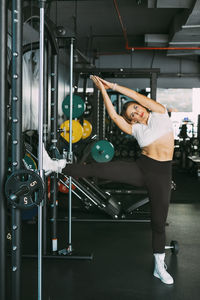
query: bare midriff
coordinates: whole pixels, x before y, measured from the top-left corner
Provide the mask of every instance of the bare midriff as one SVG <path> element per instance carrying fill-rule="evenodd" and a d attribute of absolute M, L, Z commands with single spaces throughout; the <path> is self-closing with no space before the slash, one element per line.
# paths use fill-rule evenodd
<path fill-rule="evenodd" d="M 170 132 L 159 138 L 155 141 L 149 145 L 142 148 L 142 154 L 147 156 L 153 159 L 160 161 L 167 161 L 172 160 L 173 156 L 174 148 L 174 137 L 173 132 Z"/>

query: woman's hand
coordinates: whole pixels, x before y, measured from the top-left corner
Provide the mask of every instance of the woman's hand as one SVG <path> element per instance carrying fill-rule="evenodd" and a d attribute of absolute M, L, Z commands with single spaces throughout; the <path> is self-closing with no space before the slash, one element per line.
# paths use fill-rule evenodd
<path fill-rule="evenodd" d="M 107 81 L 102 79 L 103 78 L 98 77 L 99 79 L 103 84 L 106 89 L 113 89 L 113 88 L 115 84 L 113 83 L 111 83 Z"/>
<path fill-rule="evenodd" d="M 109 83 L 111 82 L 106 81 L 99 77 L 94 75 L 91 75 L 90 77 L 93 81 L 98 88 L 100 89 L 99 86 L 97 86 L 96 81 L 97 80 L 99 85 L 100 83 L 102 87 L 102 84 L 105 89 L 114 89 L 112 88 L 116 85 L 113 83 Z"/>
<path fill-rule="evenodd" d="M 98 76 L 92 75 L 91 74 L 90 78 L 94 83 L 99 90 L 101 91 L 105 90 L 105 86 L 104 85 L 101 81 Z"/>

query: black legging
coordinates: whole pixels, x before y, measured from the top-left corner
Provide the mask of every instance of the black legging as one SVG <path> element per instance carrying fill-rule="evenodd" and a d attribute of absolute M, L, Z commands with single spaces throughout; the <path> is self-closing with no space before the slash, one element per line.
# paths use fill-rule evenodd
<path fill-rule="evenodd" d="M 134 162 L 126 162 L 122 161 L 106 163 L 78 164 L 67 165 L 63 172 L 65 174 L 74 177 L 95 177 L 112 180 L 112 181 L 130 184 L 136 186 L 144 186 L 147 188 L 149 195 L 151 210 L 152 241 L 153 253 L 163 253 L 165 248 L 165 227 L 170 199 L 171 191 L 171 161 L 165 161 L 163 162 L 152 159 L 144 155 L 143 155 Z"/>

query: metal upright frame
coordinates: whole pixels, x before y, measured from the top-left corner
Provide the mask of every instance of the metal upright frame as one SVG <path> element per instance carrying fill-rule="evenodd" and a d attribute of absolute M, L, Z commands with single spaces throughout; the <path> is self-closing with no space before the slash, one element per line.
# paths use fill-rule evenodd
<path fill-rule="evenodd" d="M 68 206 L 68 243 L 67 247 L 59 251 L 59 254 L 63 255 L 67 258 L 74 259 L 92 259 L 92 255 L 80 255 L 75 252 L 72 245 L 72 177 L 70 176 L 69 175 L 68 182 L 69 191 L 68 196 L 68 201 L 69 205 Z M 70 41 L 70 106 L 69 127 L 69 146 L 68 155 L 67 159 L 69 163 L 73 163 L 73 159 L 72 138 L 72 125 L 73 105 L 73 67 L 74 47 L 74 38 L 71 38 Z"/>
<path fill-rule="evenodd" d="M 6 293 L 6 232 L 6 201 L 4 191 L 5 180 L 7 172 L 7 110 L 7 76 L 7 16 L 7 0 L 1 0 L 0 3 L 0 133 L 1 131 L 0 138 L 0 193 L 1 197 L 0 202 L 0 300 L 7 300 Z"/>
<path fill-rule="evenodd" d="M 82 77 L 83 79 L 88 78 L 91 74 L 104 77 L 102 78 L 124 78 L 122 79 L 129 78 L 150 78 L 151 95 L 152 99 L 156 100 L 157 77 L 160 72 L 160 68 L 151 68 L 147 69 L 143 68 L 138 69 L 130 68 L 118 69 L 120 68 L 97 68 L 83 69 L 77 68 L 74 70 L 77 77 Z M 94 97 L 95 99 L 92 118 L 93 128 L 93 133 L 96 134 L 98 139 L 105 139 L 105 111 L 103 107 L 103 102 L 102 98 L 99 93 L 98 89 L 94 86 Z"/>
<path fill-rule="evenodd" d="M 72 124 L 73 104 L 73 66 L 74 46 L 74 40 L 75 39 L 71 38 L 70 45 L 70 109 L 69 128 L 69 148 L 68 159 L 70 163 L 73 163 L 72 141 Z M 68 252 L 71 253 L 72 251 L 72 230 L 71 226 L 72 222 L 72 214 L 71 216 L 72 208 L 72 179 L 70 175 L 69 180 L 69 193 L 68 195 L 69 199 L 68 218 L 69 216 L 68 229 Z"/>
<path fill-rule="evenodd" d="M 40 53 L 39 74 L 40 74 L 39 81 L 39 92 L 38 115 L 38 167 L 39 173 L 41 177 L 44 181 L 43 164 L 43 139 L 44 111 L 44 11 L 46 0 L 39 0 L 40 8 Z M 39 207 L 38 208 L 38 300 L 42 300 L 42 255 L 43 255 L 42 251 L 43 247 L 42 242 L 42 236 L 43 214 L 43 202 L 41 202 Z"/>
<path fill-rule="evenodd" d="M 46 71 L 51 69 L 51 137 L 50 137 L 52 145 L 56 147 L 57 145 L 57 137 L 58 115 L 57 103 L 58 91 L 58 54 L 59 50 L 57 40 L 54 33 L 55 31 L 55 26 L 49 18 L 45 14 L 43 18 L 45 33 L 48 40 L 48 45 L 47 54 L 48 56 L 51 50 L 50 64 L 49 68 L 45 69 Z M 52 217 L 51 219 L 52 223 L 51 230 L 53 235 L 52 240 L 52 251 L 54 255 L 57 250 L 57 223 L 56 219 L 57 213 L 57 204 L 56 206 L 57 198 L 57 177 L 54 172 L 51 176 L 51 181 L 52 211 Z M 44 13 L 44 8 L 46 0 L 38 0 L 40 6 L 40 9 L 35 8 L 31 10 L 28 7 L 24 9 L 24 18 L 25 22 L 29 22 L 33 20 L 40 22 L 40 10 L 42 9 Z M 47 255 L 47 221 L 46 208 L 46 204 L 44 201 L 43 212 L 43 255 Z M 32 49 L 39 49 L 40 47 L 38 42 L 34 42 L 36 43 L 25 45 L 24 48 L 24 52 L 28 51 Z M 49 58 L 45 59 L 45 48 L 44 51 L 44 63 L 43 68 L 45 63 L 49 63 Z M 48 82 L 49 78 L 47 78 L 47 82 L 46 87 L 48 87 Z"/>
<path fill-rule="evenodd" d="M 51 143 L 55 148 L 57 147 L 58 129 L 58 100 L 57 102 L 58 96 L 58 56 L 57 54 L 53 54 L 51 60 Z M 57 194 L 58 190 L 57 185 L 57 178 L 56 173 L 52 173 L 51 176 L 50 188 L 51 202 L 51 214 L 52 212 L 51 218 L 52 222 L 51 223 L 51 229 L 52 249 L 52 254 L 56 254 L 58 249 L 57 240 Z"/>
<path fill-rule="evenodd" d="M 44 104 L 44 109 L 43 114 L 44 112 L 43 122 L 43 126 L 44 134 L 43 136 L 45 146 L 48 140 L 48 130 L 49 118 L 48 120 L 49 112 L 49 78 L 48 76 L 50 68 L 49 59 L 49 53 L 50 49 L 49 42 L 45 41 L 45 45 L 46 47 L 44 50 Z M 42 226 L 43 230 L 43 254 L 44 256 L 47 252 L 47 204 L 48 194 L 48 190 L 46 190 L 44 195 L 43 208 L 43 222 Z M 44 178 L 45 182 L 45 185 L 48 186 L 48 181 L 47 183 L 48 178 Z"/>
<path fill-rule="evenodd" d="M 72 177 L 70 176 L 69 175 L 68 182 L 69 191 L 68 196 L 68 242 L 67 247 L 59 251 L 58 253 L 66 258 L 73 259 L 92 259 L 94 255 L 81 255 L 74 251 L 72 244 Z M 68 158 L 67 156 L 68 163 L 73 163 L 73 158 L 72 139 L 72 125 L 73 105 L 73 79 L 74 75 L 73 68 L 74 60 L 73 62 L 74 54 L 74 39 L 72 36 L 70 39 L 70 105 L 69 126 L 69 143 Z"/>
<path fill-rule="evenodd" d="M 22 136 L 22 0 L 13 0 L 12 3 L 12 91 L 11 95 L 12 125 L 12 171 L 20 170 L 22 166 L 22 142 L 21 144 Z M 12 207 L 12 274 L 12 299 L 21 300 L 21 212 L 19 209 Z"/>
<path fill-rule="evenodd" d="M 150 80 L 151 96 L 152 99 L 156 100 L 157 84 L 157 73 L 155 72 L 154 71 L 151 75 Z"/>

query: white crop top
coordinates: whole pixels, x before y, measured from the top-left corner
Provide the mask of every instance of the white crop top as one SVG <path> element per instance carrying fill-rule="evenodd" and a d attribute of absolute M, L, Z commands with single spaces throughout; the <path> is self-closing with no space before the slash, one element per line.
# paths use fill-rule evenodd
<path fill-rule="evenodd" d="M 173 131 L 172 123 L 168 115 L 167 110 L 165 110 L 167 111 L 163 114 L 155 112 L 150 112 L 149 117 L 147 124 L 148 125 L 137 123 L 132 125 L 132 134 L 136 139 L 140 147 L 142 148 L 149 145 L 167 133 Z"/>

